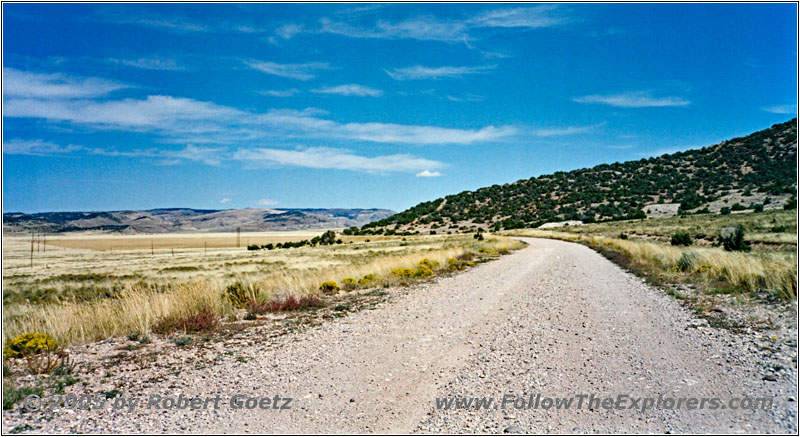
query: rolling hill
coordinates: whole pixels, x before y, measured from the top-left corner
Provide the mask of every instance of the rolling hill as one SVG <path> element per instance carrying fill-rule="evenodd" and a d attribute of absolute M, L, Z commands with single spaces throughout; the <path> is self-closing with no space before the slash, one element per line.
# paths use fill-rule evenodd
<path fill-rule="evenodd" d="M 598 165 L 594 167 L 555 173 L 452 195 L 419 204 L 393 216 L 364 225 L 361 229 L 347 229 L 348 233 L 379 234 L 471 231 L 479 229 L 512 229 L 526 227 L 537 227 L 549 222 L 572 221 L 583 223 L 682 214 L 716 212 L 729 208 L 734 210 L 762 206 L 767 208 L 793 207 L 796 201 L 797 179 L 797 118 L 741 138 L 735 138 L 712 146 L 628 162 Z"/>
<path fill-rule="evenodd" d="M 185 208 L 168 208 L 136 211 L 84 212 L 48 212 L 31 214 L 19 213 L 3 213 L 3 232 L 10 234 L 28 233 L 32 230 L 51 233 L 91 231 L 95 232 L 132 234 L 143 233 L 196 232 L 231 232 L 238 228 L 245 232 L 334 228 L 357 226 L 392 215 L 393 211 L 381 209 L 251 209 L 205 210 Z"/>

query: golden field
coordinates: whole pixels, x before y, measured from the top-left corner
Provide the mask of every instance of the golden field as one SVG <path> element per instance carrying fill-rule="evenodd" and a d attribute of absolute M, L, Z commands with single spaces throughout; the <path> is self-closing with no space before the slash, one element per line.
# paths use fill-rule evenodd
<path fill-rule="evenodd" d="M 3 317 L 4 341 L 25 332 L 45 332 L 64 344 L 86 342 L 135 332 L 148 333 L 161 321 L 191 316 L 207 309 L 219 317 L 234 318 L 241 315 L 224 296 L 226 288 L 238 282 L 243 285 L 254 300 L 265 303 L 276 296 L 317 295 L 322 282 L 352 277 L 358 279 L 370 274 L 377 278 L 369 286 L 391 286 L 403 281 L 391 272 L 399 268 L 414 268 L 424 258 L 436 261 L 444 269 L 448 259 L 476 253 L 482 248 L 496 251 L 520 247 L 519 241 L 501 237 L 489 237 L 484 241 L 477 241 L 470 235 L 395 237 L 358 237 L 338 236 L 344 244 L 301 248 L 249 251 L 245 245 L 304 240 L 319 235 L 321 231 L 308 232 L 240 234 L 240 247 L 236 247 L 236 234 L 137 235 L 128 237 L 87 235 L 48 237 L 46 243 L 35 241 L 31 268 L 31 239 L 23 237 L 5 237 L 3 249 Z"/>

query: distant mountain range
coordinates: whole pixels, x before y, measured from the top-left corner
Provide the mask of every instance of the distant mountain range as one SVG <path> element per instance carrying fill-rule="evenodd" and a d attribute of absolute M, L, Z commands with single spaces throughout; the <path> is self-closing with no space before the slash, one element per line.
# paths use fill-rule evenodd
<path fill-rule="evenodd" d="M 239 229 L 243 232 L 341 228 L 358 226 L 393 215 L 394 211 L 382 209 L 250 209 L 204 210 L 185 208 L 166 208 L 161 209 L 96 212 L 48 212 L 29 214 L 12 212 L 3 214 L 3 232 L 7 234 L 20 234 L 29 233 L 33 230 L 40 232 L 56 233 L 90 231 L 100 233 L 120 233 L 125 234 L 187 232 L 232 232 Z"/>
<path fill-rule="evenodd" d="M 712 146 L 628 162 L 598 165 L 594 167 L 550 174 L 451 195 L 419 204 L 398 214 L 363 226 L 361 230 L 348 231 L 370 234 L 464 231 L 480 229 L 509 229 L 540 226 L 546 223 L 569 221 L 588 222 L 710 212 L 754 208 L 792 208 L 796 203 L 797 177 L 797 118 L 744 137 L 732 139 Z"/>

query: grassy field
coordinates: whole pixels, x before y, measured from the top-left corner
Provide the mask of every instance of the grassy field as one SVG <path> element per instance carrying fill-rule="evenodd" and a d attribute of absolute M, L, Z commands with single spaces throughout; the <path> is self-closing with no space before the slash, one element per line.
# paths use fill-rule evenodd
<path fill-rule="evenodd" d="M 145 333 L 166 325 L 181 326 L 200 317 L 219 319 L 241 317 L 245 307 L 266 308 L 291 299 L 320 295 L 320 284 L 331 280 L 344 288 L 368 288 L 403 284 L 437 272 L 459 269 L 470 265 L 473 257 L 490 257 L 498 252 L 519 247 L 518 241 L 500 237 L 488 237 L 483 241 L 474 240 L 471 235 L 396 237 L 341 237 L 344 243 L 327 246 L 249 251 L 246 244 L 261 244 L 308 239 L 322 232 L 305 232 L 242 234 L 237 248 L 235 234 L 191 234 L 123 237 L 115 236 L 49 236 L 45 245 L 35 241 L 31 268 L 31 238 L 5 237 L 3 249 L 3 317 L 4 341 L 26 332 L 45 332 L 64 344 L 79 343 L 138 332 Z M 419 262 L 429 259 L 430 269 L 426 270 Z M 357 283 L 346 286 L 346 277 L 353 278 Z"/>
<path fill-rule="evenodd" d="M 677 232 L 688 232 L 696 241 L 696 245 L 712 245 L 722 228 L 742 224 L 746 233 L 746 239 L 758 249 L 762 245 L 770 245 L 769 250 L 776 250 L 775 245 L 786 245 L 779 249 L 793 252 L 797 244 L 797 215 L 795 210 L 771 209 L 761 213 L 745 212 L 735 212 L 729 215 L 709 214 L 679 216 L 642 220 L 633 220 L 587 224 L 571 227 L 551 228 L 550 230 L 585 235 L 616 237 L 622 232 L 634 238 L 654 240 L 662 242 L 669 242 L 671 235 Z"/>
<path fill-rule="evenodd" d="M 760 213 L 748 213 L 725 215 L 712 214 L 590 224 L 547 229 L 528 229 L 505 231 L 500 234 L 550 238 L 583 243 L 607 253 L 622 255 L 631 266 L 662 281 L 672 283 L 694 283 L 700 285 L 710 293 L 737 294 L 766 292 L 773 297 L 785 300 L 797 300 L 797 242 L 796 211 L 773 210 Z M 749 252 L 727 251 L 717 245 L 717 237 L 723 228 L 739 225 L 745 228 L 745 239 L 753 246 Z M 681 232 L 689 233 L 693 240 L 691 246 L 673 246 L 670 241 L 672 235 Z"/>

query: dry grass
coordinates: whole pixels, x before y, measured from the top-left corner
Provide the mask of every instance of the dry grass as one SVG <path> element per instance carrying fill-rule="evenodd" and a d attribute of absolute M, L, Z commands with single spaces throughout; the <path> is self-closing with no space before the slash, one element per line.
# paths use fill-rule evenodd
<path fill-rule="evenodd" d="M 165 254 L 151 256 L 149 248 L 110 253 L 84 249 L 61 248 L 37 255 L 33 269 L 24 265 L 30 249 L 29 242 L 22 241 L 4 249 L 4 303 L 3 322 L 4 340 L 28 332 L 46 332 L 63 344 L 82 343 L 136 332 L 147 333 L 163 321 L 191 321 L 208 310 L 221 319 L 238 314 L 233 302 L 223 297 L 226 287 L 240 281 L 257 302 L 269 302 L 276 296 L 315 296 L 322 281 L 333 280 L 339 282 L 346 277 L 361 278 L 368 274 L 376 275 L 375 285 L 389 286 L 398 282 L 391 275 L 392 269 L 416 266 L 423 257 L 433 260 L 444 266 L 448 258 L 476 252 L 482 247 L 497 251 L 519 247 L 519 241 L 500 237 L 491 237 L 479 242 L 466 235 L 385 238 L 340 245 L 264 251 L 248 251 L 244 248 L 216 249 L 207 253 L 202 249 L 177 251 L 176 256 Z M 74 287 L 98 287 L 113 286 L 117 290 L 111 299 L 102 295 L 82 299 L 68 298 L 56 303 L 25 298 L 72 291 Z M 45 293 L 29 293 L 43 287 L 53 287 Z"/>
<path fill-rule="evenodd" d="M 593 246 L 605 248 L 625 255 L 632 263 L 651 272 L 656 272 L 673 280 L 685 279 L 719 285 L 721 283 L 740 288 L 746 291 L 768 290 L 785 299 L 797 299 L 797 257 L 795 253 L 777 252 L 758 252 L 754 253 L 728 252 L 716 247 L 681 247 L 655 242 L 586 235 L 573 233 L 530 229 L 507 232 L 512 235 L 552 238 L 568 241 L 588 243 Z"/>

